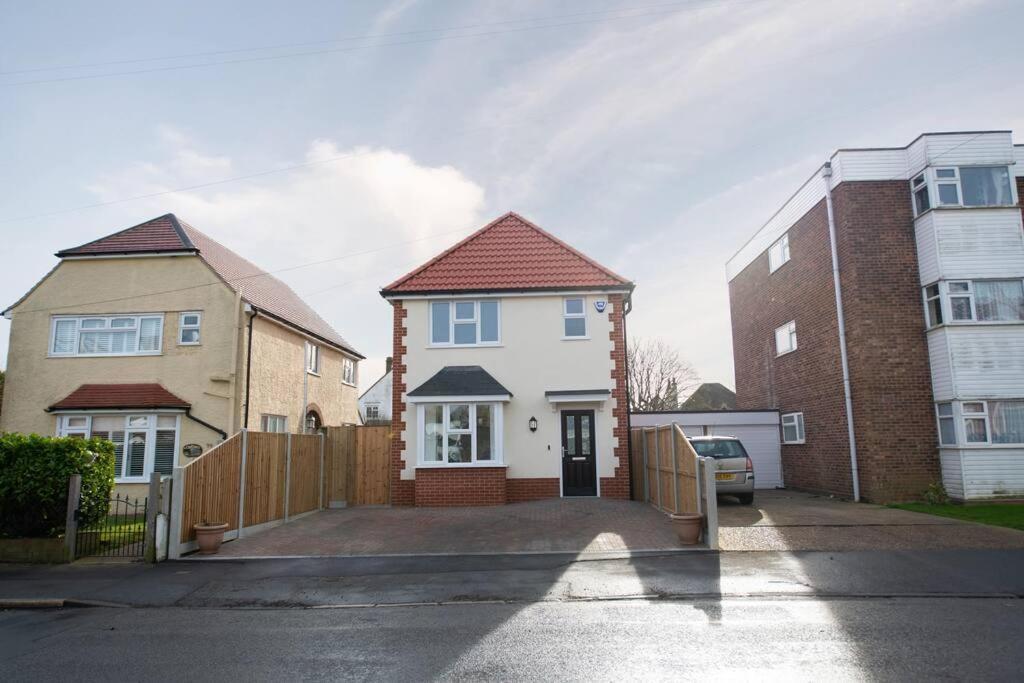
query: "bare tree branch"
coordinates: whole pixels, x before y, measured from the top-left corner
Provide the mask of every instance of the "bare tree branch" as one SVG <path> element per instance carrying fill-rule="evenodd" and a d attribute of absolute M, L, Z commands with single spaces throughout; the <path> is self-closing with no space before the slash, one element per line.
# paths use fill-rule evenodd
<path fill-rule="evenodd" d="M 680 359 L 678 353 L 662 340 L 654 339 L 632 338 L 629 343 L 627 357 L 630 394 L 630 410 L 635 412 L 650 411 L 675 410 L 679 408 L 681 395 L 686 395 L 699 384 L 699 376 L 690 364 Z"/>

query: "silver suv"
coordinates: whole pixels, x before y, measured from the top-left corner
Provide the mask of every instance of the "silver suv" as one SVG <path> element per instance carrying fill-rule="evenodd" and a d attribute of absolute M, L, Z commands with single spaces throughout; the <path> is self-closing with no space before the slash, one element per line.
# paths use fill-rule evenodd
<path fill-rule="evenodd" d="M 716 493 L 721 494 L 735 495 L 743 505 L 753 503 L 755 479 L 752 462 L 742 444 L 737 438 L 728 436 L 697 436 L 688 438 L 694 449 L 699 456 L 713 458 L 715 462 Z"/>

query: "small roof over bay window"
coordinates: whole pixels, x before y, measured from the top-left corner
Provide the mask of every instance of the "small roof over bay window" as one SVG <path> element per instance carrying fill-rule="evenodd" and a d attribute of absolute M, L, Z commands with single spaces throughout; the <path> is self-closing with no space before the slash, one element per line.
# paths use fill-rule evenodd
<path fill-rule="evenodd" d="M 418 387 L 407 393 L 409 403 L 435 403 L 453 400 L 466 401 L 509 401 L 512 397 L 512 393 L 480 366 L 447 366 Z"/>

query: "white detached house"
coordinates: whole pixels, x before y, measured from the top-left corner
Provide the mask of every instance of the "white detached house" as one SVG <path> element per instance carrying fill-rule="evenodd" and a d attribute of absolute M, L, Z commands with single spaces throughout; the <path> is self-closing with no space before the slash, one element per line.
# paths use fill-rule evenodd
<path fill-rule="evenodd" d="M 509 212 L 381 291 L 394 307 L 391 484 L 393 505 L 486 505 L 562 496 L 629 497 L 624 319 L 634 285 L 518 215 Z"/>

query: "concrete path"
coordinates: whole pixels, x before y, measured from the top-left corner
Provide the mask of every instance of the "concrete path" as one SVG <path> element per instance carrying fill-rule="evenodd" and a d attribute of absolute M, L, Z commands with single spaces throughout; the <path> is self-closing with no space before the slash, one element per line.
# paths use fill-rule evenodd
<path fill-rule="evenodd" d="M 683 549 L 666 516 L 644 503 L 598 498 L 565 498 L 490 507 L 444 508 L 357 508 L 323 511 L 289 524 L 271 529 L 224 545 L 216 558 L 434 554 L 535 553 L 547 552 L 590 553 Z"/>
<path fill-rule="evenodd" d="M 757 491 L 753 505 L 742 505 L 730 497 L 722 497 L 719 502 L 720 530 L 719 538 L 721 550 L 754 551 L 816 550 L 821 551 L 928 549 L 1024 549 L 1024 532 L 869 504 L 844 501 L 824 496 L 792 491 Z"/>

